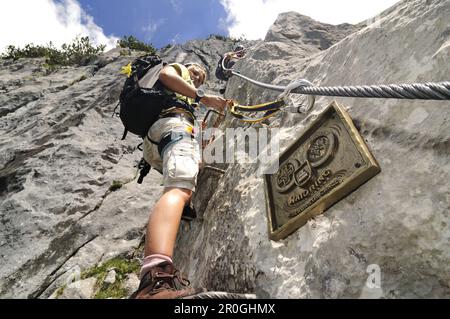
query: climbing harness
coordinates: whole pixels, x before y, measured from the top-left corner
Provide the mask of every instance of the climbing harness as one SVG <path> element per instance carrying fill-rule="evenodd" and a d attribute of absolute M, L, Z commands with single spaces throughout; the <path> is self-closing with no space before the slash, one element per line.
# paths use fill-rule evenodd
<path fill-rule="evenodd" d="M 259 123 L 273 116 L 282 110 L 289 110 L 298 113 L 306 113 L 314 106 L 315 100 L 315 96 L 313 95 L 308 96 L 308 102 L 306 106 L 299 105 L 297 106 L 288 104 L 290 104 L 287 99 L 292 90 L 296 89 L 301 86 L 312 86 L 312 83 L 304 79 L 299 79 L 286 86 L 284 90 L 275 101 L 251 106 L 244 106 L 240 105 L 235 101 L 231 99 L 229 105 L 231 114 L 242 121 L 249 123 Z M 267 112 L 262 117 L 256 118 L 245 116 L 244 112 L 263 112 Z"/>
<path fill-rule="evenodd" d="M 252 106 L 244 106 L 237 104 L 237 102 L 233 100 L 230 100 L 229 105 L 231 114 L 235 117 L 244 122 L 251 123 L 259 123 L 273 116 L 280 111 L 281 108 L 286 105 L 285 100 L 278 100 L 271 102 L 261 104 Z M 263 111 L 267 112 L 261 117 L 257 118 L 253 118 L 245 116 L 243 112 L 261 112 Z"/>
<path fill-rule="evenodd" d="M 299 79 L 292 82 L 287 86 L 282 89 L 282 93 L 278 97 L 276 101 L 261 104 L 253 106 L 244 106 L 240 105 L 235 101 L 231 101 L 230 110 L 231 114 L 243 122 L 252 123 L 259 123 L 277 114 L 281 109 L 290 111 L 296 113 L 306 113 L 314 106 L 315 100 L 315 96 L 313 95 L 308 96 L 308 102 L 306 106 L 298 105 L 300 106 L 290 105 L 288 98 L 292 91 L 302 86 L 313 86 L 313 84 L 305 79 Z M 225 66 L 225 61 L 228 59 L 222 57 L 222 69 L 230 74 L 239 76 L 252 83 L 260 86 L 265 84 L 241 75 L 239 72 Z M 243 112 L 259 112 L 263 111 L 267 112 L 261 117 L 257 118 L 252 118 L 244 115 Z M 230 58 L 240 59 L 239 54 L 244 52 L 247 50 L 243 49 L 242 50 L 230 53 Z M 273 85 L 268 85 L 268 89 L 273 89 Z"/>
<path fill-rule="evenodd" d="M 232 68 L 227 68 L 224 63 L 224 59 L 222 59 L 222 66 L 223 70 L 261 88 L 282 92 L 276 101 L 254 106 L 239 106 L 234 100 L 230 108 L 231 114 L 242 121 L 252 123 L 260 122 L 274 115 L 279 111 L 284 110 L 290 110 L 299 113 L 306 113 L 312 109 L 315 103 L 315 96 L 328 96 L 351 97 L 374 98 L 416 99 L 427 100 L 450 100 L 450 81 L 406 84 L 373 85 L 369 86 L 337 86 L 327 87 L 315 86 L 306 79 L 299 79 L 295 80 L 286 86 L 273 85 L 257 81 L 241 74 Z M 288 95 L 295 94 L 307 95 L 308 101 L 307 105 L 303 106 L 288 105 Z M 254 119 L 245 116 L 242 112 L 258 112 L 266 110 L 266 114 L 262 117 Z M 233 58 L 240 59 L 235 54 Z"/>

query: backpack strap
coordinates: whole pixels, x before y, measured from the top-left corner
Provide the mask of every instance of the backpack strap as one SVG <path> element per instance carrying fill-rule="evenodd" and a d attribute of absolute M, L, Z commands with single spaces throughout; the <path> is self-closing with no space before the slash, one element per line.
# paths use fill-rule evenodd
<path fill-rule="evenodd" d="M 116 112 L 117 109 L 120 105 L 120 100 L 115 107 L 113 111 L 112 117 L 114 117 L 114 115 L 115 115 L 119 116 L 120 114 Z"/>
<path fill-rule="evenodd" d="M 123 134 L 123 135 L 121 140 L 125 140 L 125 139 L 127 135 L 128 131 L 125 127 Z"/>
<path fill-rule="evenodd" d="M 140 86 L 137 72 L 134 72 L 133 76 L 134 84 L 135 82 L 136 89 L 140 89 L 141 88 Z"/>

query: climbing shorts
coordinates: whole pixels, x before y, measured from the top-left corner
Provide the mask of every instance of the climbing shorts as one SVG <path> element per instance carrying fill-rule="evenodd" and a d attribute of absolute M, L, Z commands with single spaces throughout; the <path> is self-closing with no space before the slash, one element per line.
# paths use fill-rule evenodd
<path fill-rule="evenodd" d="M 192 126 L 187 120 L 180 118 L 171 117 L 167 118 L 162 118 L 153 124 L 149 130 L 147 138 L 144 139 L 143 150 L 143 157 L 151 166 L 163 174 L 163 184 L 165 188 L 170 187 L 176 187 L 195 191 L 196 184 L 200 160 L 200 150 L 198 142 L 195 138 L 191 138 Z M 178 139 L 168 144 L 162 151 L 161 157 L 158 151 L 158 145 L 151 143 L 148 136 L 154 142 L 159 143 L 162 138 L 170 133 L 183 135 L 183 138 Z"/>

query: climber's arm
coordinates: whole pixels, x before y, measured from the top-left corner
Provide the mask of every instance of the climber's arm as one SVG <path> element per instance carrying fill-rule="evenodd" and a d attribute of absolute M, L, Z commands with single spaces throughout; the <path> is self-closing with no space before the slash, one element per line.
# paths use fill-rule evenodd
<path fill-rule="evenodd" d="M 169 65 L 164 67 L 160 73 L 159 78 L 163 85 L 170 90 L 190 98 L 196 98 L 196 88 L 185 81 L 183 79 L 179 74 L 175 68 Z"/>
<path fill-rule="evenodd" d="M 165 87 L 177 93 L 190 98 L 196 98 L 196 88 L 185 81 L 183 79 L 174 67 L 168 65 L 163 68 L 159 75 L 159 79 Z M 200 101 L 207 106 L 215 109 L 221 111 L 226 107 L 226 100 L 220 97 L 212 95 L 205 95 Z"/>

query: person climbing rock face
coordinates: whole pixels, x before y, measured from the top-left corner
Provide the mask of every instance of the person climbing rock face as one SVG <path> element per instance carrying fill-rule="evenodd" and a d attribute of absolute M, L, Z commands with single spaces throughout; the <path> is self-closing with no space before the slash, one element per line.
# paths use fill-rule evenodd
<path fill-rule="evenodd" d="M 198 64 L 193 63 L 186 65 L 174 63 L 164 66 L 159 75 L 159 81 L 168 95 L 176 98 L 160 115 L 158 120 L 151 126 L 144 141 L 144 159 L 157 170 L 163 173 L 164 192 L 155 205 L 150 215 L 147 227 L 144 260 L 140 274 L 141 283 L 138 289 L 130 298 L 144 299 L 179 298 L 193 295 L 205 290 L 189 288 L 189 283 L 174 266 L 172 259 L 176 237 L 184 207 L 190 203 L 191 195 L 195 191 L 200 159 L 200 149 L 194 135 L 193 129 L 195 118 L 195 106 L 201 103 L 222 112 L 226 106 L 226 100 L 220 97 L 212 95 L 207 95 L 199 88 L 206 79 L 206 70 Z"/>

